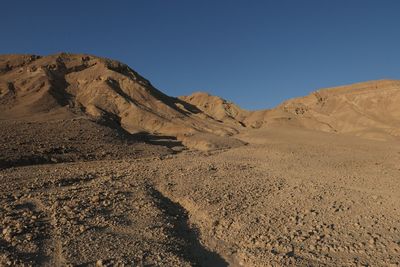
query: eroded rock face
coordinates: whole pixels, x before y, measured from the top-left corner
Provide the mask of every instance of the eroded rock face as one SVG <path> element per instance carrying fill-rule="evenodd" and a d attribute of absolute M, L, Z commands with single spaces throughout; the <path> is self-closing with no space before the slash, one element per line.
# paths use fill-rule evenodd
<path fill-rule="evenodd" d="M 305 97 L 292 99 L 285 102 L 273 110 L 272 114 L 276 117 L 287 118 L 286 123 L 296 125 L 310 129 L 349 134 L 366 137 L 372 139 L 384 140 L 396 138 L 400 135 L 400 107 L 398 103 L 400 99 L 400 81 L 392 80 L 383 80 L 360 83 L 338 87 L 319 90 Z"/>
<path fill-rule="evenodd" d="M 400 106 L 396 103 L 400 102 L 400 81 L 392 80 L 379 80 L 319 90 L 307 96 L 287 100 L 275 108 L 269 110 L 251 111 L 244 110 L 232 103 L 219 97 L 200 92 L 195 93 L 189 96 L 179 97 L 183 100 L 192 104 L 209 116 L 226 124 L 235 126 L 237 129 L 284 126 L 294 126 L 307 129 L 361 136 L 369 139 L 386 140 L 397 139 L 400 134 Z"/>
<path fill-rule="evenodd" d="M 44 57 L 29 55 L 6 55 L 0 57 L 0 120 L 18 120 L 27 119 L 31 121 L 48 121 L 60 119 L 69 119 L 83 116 L 117 125 L 126 131 L 133 134 L 144 132 L 186 138 L 202 133 L 223 136 L 229 136 L 238 132 L 235 128 L 224 124 L 205 114 L 194 106 L 179 99 L 167 96 L 152 86 L 151 83 L 126 65 L 116 61 L 87 55 L 73 55 L 64 53 Z"/>
<path fill-rule="evenodd" d="M 92 56 L 61 53 L 43 57 L 32 55 L 0 55 L 0 119 L 7 120 L 52 121 L 84 117 L 118 127 L 132 134 L 144 132 L 159 135 L 173 136 L 193 148 L 205 150 L 231 147 L 230 144 L 239 144 L 237 140 L 222 141 L 221 137 L 226 138 L 246 129 L 290 125 L 315 130 L 350 134 L 375 139 L 392 139 L 400 136 L 400 108 L 397 104 L 400 97 L 400 82 L 389 80 L 375 81 L 334 88 L 320 90 L 305 97 L 288 100 L 272 110 L 248 111 L 222 98 L 200 92 L 178 98 L 170 97 L 153 87 L 150 82 L 126 65 L 117 61 Z"/>
<path fill-rule="evenodd" d="M 248 128 L 260 128 L 261 126 L 266 124 L 266 120 L 269 110 L 249 111 L 243 109 L 237 105 L 229 101 L 217 96 L 214 96 L 204 92 L 196 92 L 191 95 L 178 97 L 181 99 L 195 106 L 203 112 L 209 116 L 217 120 L 222 122 L 227 125 L 231 125 L 239 129 Z"/>
<path fill-rule="evenodd" d="M 217 96 L 213 96 L 207 93 L 203 92 L 196 92 L 191 95 L 187 96 L 183 96 L 179 97 L 181 99 L 195 106 L 202 111 L 208 115 L 216 119 L 225 123 L 231 124 L 244 127 L 246 125 L 243 125 L 245 119 L 251 112 L 242 109 L 238 106 L 233 103 L 226 100 L 222 98 Z"/>

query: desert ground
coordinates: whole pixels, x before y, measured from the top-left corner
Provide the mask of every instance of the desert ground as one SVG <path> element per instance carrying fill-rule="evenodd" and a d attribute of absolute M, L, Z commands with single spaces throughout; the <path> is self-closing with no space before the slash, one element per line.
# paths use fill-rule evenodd
<path fill-rule="evenodd" d="M 60 54 L 46 57 L 16 55 L 0 56 L 0 266 L 306 266 L 400 266 L 400 150 L 397 100 L 400 94 L 400 83 L 396 81 L 378 81 L 319 91 L 306 97 L 287 101 L 275 109 L 250 112 L 220 98 L 201 93 L 178 98 L 169 97 L 152 87 L 150 83 L 128 67 L 120 63 L 89 56 Z"/>
<path fill-rule="evenodd" d="M 1 174 L 2 263 L 57 266 L 76 265 L 179 266 L 396 266 L 400 261 L 400 184 L 400 148 L 398 143 L 363 140 L 352 137 L 285 128 L 281 129 L 251 131 L 240 136 L 250 144 L 238 148 L 208 153 L 186 150 L 178 154 L 127 159 L 38 165 L 4 169 Z"/>

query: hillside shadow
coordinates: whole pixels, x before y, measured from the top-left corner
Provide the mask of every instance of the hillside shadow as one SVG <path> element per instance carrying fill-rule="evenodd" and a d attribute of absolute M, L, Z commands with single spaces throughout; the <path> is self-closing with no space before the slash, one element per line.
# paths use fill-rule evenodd
<path fill-rule="evenodd" d="M 184 147 L 181 141 L 177 140 L 176 136 L 161 135 L 157 135 L 146 132 L 141 132 L 132 134 L 125 130 L 121 125 L 120 121 L 118 117 L 103 110 L 104 114 L 102 119 L 95 121 L 102 125 L 113 129 L 118 132 L 119 139 L 123 141 L 127 141 L 128 143 L 143 142 L 154 145 L 164 146 L 169 148 L 178 147 Z"/>
<path fill-rule="evenodd" d="M 131 135 L 131 136 L 137 140 L 138 140 L 154 145 L 164 146 L 169 148 L 178 147 L 184 147 L 184 146 L 181 141 L 177 140 L 175 136 L 157 135 L 152 134 L 144 132 L 143 133 L 139 133 Z"/>

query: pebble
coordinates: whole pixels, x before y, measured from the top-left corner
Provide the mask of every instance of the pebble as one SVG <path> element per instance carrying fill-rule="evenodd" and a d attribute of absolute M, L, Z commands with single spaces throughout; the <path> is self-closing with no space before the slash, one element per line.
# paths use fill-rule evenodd
<path fill-rule="evenodd" d="M 91 198 L 91 202 L 96 203 L 94 202 L 99 202 L 100 201 L 100 197 L 97 195 L 96 195 Z"/>

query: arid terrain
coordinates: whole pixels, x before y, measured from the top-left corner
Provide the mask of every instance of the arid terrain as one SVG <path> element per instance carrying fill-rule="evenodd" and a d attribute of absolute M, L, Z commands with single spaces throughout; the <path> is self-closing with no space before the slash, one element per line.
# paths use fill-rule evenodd
<path fill-rule="evenodd" d="M 400 94 L 400 81 L 383 80 L 319 90 L 305 97 L 288 100 L 274 109 L 254 111 L 248 111 L 222 98 L 201 92 L 176 98 L 167 96 L 129 67 L 117 61 L 86 55 L 62 54 L 41 57 L 30 55 L 4 55 L 0 57 L 0 266 L 302 266 L 400 266 Z"/>

